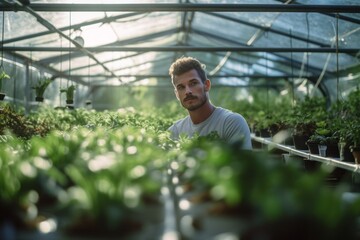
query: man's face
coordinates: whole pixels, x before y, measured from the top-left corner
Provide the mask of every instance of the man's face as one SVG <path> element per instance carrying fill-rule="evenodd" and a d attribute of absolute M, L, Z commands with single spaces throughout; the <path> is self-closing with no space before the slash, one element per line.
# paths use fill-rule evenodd
<path fill-rule="evenodd" d="M 206 80 L 203 84 L 200 77 L 195 69 L 194 69 L 180 75 L 175 76 L 173 80 L 175 89 L 175 93 L 182 106 L 189 111 L 193 111 L 198 109 L 205 104 L 208 100 L 207 92 L 209 91 L 210 87 L 210 81 Z"/>

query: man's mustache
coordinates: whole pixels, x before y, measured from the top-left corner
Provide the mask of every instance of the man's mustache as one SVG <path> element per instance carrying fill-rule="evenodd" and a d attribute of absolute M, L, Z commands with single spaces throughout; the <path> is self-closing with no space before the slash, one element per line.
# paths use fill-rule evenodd
<path fill-rule="evenodd" d="M 192 95 L 187 96 L 185 99 L 184 97 L 184 101 L 195 99 L 197 99 L 197 97 Z"/>

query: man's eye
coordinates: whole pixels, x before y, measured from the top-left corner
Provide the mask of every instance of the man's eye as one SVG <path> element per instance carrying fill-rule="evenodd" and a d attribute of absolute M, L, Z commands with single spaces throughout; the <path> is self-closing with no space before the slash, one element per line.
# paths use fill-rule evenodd
<path fill-rule="evenodd" d="M 177 90 L 181 90 L 184 89 L 184 86 L 179 86 L 178 85 Z"/>

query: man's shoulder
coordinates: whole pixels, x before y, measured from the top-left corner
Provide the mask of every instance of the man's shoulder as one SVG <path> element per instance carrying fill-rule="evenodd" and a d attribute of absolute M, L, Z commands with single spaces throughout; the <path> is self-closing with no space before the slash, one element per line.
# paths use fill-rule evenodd
<path fill-rule="evenodd" d="M 189 119 L 190 119 L 189 116 L 187 116 L 185 117 L 180 119 L 174 122 L 172 126 L 169 128 L 173 128 L 175 127 L 180 128 L 184 125 L 188 123 Z"/>
<path fill-rule="evenodd" d="M 226 119 L 235 119 L 242 118 L 242 115 L 236 112 L 234 112 L 228 109 L 220 107 L 217 107 L 218 115 L 220 117 L 222 117 Z"/>

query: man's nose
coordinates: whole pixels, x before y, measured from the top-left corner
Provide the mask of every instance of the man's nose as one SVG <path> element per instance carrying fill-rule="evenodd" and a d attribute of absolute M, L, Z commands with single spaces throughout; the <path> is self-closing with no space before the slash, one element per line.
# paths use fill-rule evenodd
<path fill-rule="evenodd" d="M 187 95 L 192 93 L 192 91 L 190 87 L 191 86 L 186 86 L 185 88 L 185 92 Z"/>

